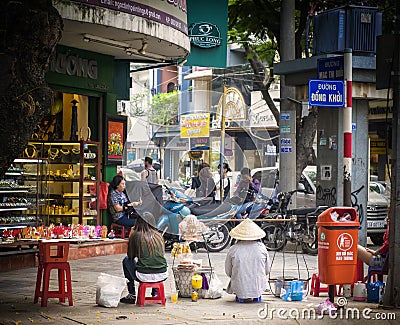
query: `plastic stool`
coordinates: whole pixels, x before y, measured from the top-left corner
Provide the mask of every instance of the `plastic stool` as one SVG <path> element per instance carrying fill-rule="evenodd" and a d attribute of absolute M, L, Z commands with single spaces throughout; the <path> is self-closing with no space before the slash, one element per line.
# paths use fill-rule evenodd
<path fill-rule="evenodd" d="M 138 290 L 137 302 L 136 302 L 139 306 L 143 307 L 145 303 L 161 303 L 163 307 L 164 305 L 165 307 L 166 301 L 164 289 L 164 283 L 162 282 L 156 282 L 152 283 L 146 282 L 140 282 Z M 153 297 L 146 297 L 146 289 L 148 288 L 157 289 L 157 295 Z"/>
<path fill-rule="evenodd" d="M 360 260 L 357 260 L 357 267 L 355 276 L 354 283 L 357 283 L 359 281 L 364 282 L 364 262 Z"/>
<path fill-rule="evenodd" d="M 249 299 L 245 299 L 239 298 L 236 295 L 236 302 L 243 303 L 247 301 Z M 259 297 L 255 298 L 249 298 L 253 301 L 251 302 L 262 302 L 262 299 L 260 295 Z"/>
<path fill-rule="evenodd" d="M 320 276 L 316 273 L 312 275 L 310 293 L 310 295 L 312 295 L 315 297 L 319 297 L 320 292 L 329 292 L 329 286 L 323 287 L 321 287 L 321 283 L 319 277 Z M 336 285 L 335 288 L 335 295 L 337 295 Z"/>
<path fill-rule="evenodd" d="M 45 241 L 47 242 L 39 242 L 39 261 L 36 285 L 35 292 L 34 303 L 37 303 L 39 298 L 41 298 L 41 306 L 46 308 L 47 304 L 48 298 L 58 298 L 60 302 L 65 302 L 65 298 L 68 298 L 69 305 L 73 306 L 72 291 L 72 287 L 70 267 L 69 263 L 67 262 L 69 249 L 69 242 Z M 58 291 L 49 291 L 50 275 L 52 269 L 58 270 Z M 66 283 L 67 290 L 65 290 L 65 285 Z"/>
<path fill-rule="evenodd" d="M 130 229 L 129 227 L 125 227 L 116 223 L 112 223 L 111 226 L 111 230 L 113 230 L 115 234 L 115 237 L 123 239 L 125 239 L 125 237 L 129 237 Z"/>

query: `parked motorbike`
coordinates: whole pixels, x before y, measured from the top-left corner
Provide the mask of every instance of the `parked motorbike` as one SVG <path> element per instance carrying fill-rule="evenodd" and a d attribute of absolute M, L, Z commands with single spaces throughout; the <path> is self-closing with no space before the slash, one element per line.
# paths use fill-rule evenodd
<path fill-rule="evenodd" d="M 199 220 L 205 223 L 207 229 L 203 236 L 203 242 L 197 243 L 197 247 L 202 246 L 211 252 L 218 252 L 226 248 L 230 242 L 229 232 L 232 227 L 232 223 L 225 221 L 234 217 L 239 208 L 234 199 L 221 203 L 212 202 L 209 198 L 192 198 L 175 188 L 171 188 L 166 185 L 164 185 L 169 196 L 168 200 L 164 204 L 164 212 L 158 221 L 156 226 L 162 232 L 168 246 L 172 246 L 173 242 L 179 241 L 179 224 L 187 215 L 191 214 L 196 215 Z"/>
<path fill-rule="evenodd" d="M 272 200 L 263 194 L 258 192 L 255 196 L 255 200 L 241 204 L 238 211 L 235 216 L 235 218 L 240 219 L 248 218 L 252 219 L 256 219 L 260 217 L 260 215 L 265 213 L 265 211 L 270 210 L 272 206 Z"/>
<path fill-rule="evenodd" d="M 283 249 L 286 245 L 288 241 L 294 242 L 298 244 L 302 247 L 303 252 L 314 255 L 318 253 L 318 230 L 316 224 L 317 218 L 320 213 L 327 209 L 327 206 L 320 206 L 316 208 L 301 208 L 288 210 L 287 208 L 290 202 L 293 193 L 297 192 L 298 190 L 287 192 L 282 192 L 277 195 L 278 203 L 277 212 L 262 215 L 262 218 L 270 218 L 272 221 L 266 221 L 261 224 L 261 228 L 267 233 L 263 240 L 268 250 L 277 251 Z"/>

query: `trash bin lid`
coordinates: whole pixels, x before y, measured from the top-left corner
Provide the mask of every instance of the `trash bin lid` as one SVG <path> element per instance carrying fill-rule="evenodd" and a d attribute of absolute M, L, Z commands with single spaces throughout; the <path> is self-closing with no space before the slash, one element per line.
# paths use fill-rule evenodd
<path fill-rule="evenodd" d="M 321 213 L 318 217 L 316 225 L 319 226 L 323 226 L 344 227 L 348 228 L 351 227 L 359 227 L 358 216 L 355 208 L 351 207 L 331 207 Z"/>

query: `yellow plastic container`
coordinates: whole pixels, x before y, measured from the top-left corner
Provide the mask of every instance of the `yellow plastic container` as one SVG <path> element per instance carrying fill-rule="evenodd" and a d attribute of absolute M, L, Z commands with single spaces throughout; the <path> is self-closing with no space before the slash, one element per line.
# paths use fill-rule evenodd
<path fill-rule="evenodd" d="M 202 276 L 198 274 L 196 274 L 192 276 L 192 285 L 193 289 L 197 290 L 202 288 Z"/>

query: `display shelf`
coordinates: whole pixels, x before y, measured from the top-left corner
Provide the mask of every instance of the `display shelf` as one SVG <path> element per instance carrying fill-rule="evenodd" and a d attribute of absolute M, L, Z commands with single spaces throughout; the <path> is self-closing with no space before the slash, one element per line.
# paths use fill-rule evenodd
<path fill-rule="evenodd" d="M 100 224 L 100 214 L 97 202 L 99 190 L 100 178 L 100 159 L 101 155 L 99 142 L 81 140 L 77 142 L 64 141 L 50 142 L 33 141 L 29 142 L 29 153 L 35 155 L 39 159 L 46 159 L 48 162 L 48 168 L 46 178 L 46 186 L 49 200 L 46 205 L 41 209 L 41 213 L 45 219 L 47 224 L 54 222 L 66 224 L 71 223 L 71 218 L 75 218 L 72 220 L 81 224 Z M 93 211 L 88 214 L 84 211 Z M 62 211 L 64 213 L 56 213 Z"/>
<path fill-rule="evenodd" d="M 37 226 L 41 221 L 39 214 L 39 207 L 43 205 L 46 194 L 46 184 L 47 160 L 41 159 L 23 158 L 25 159 L 15 159 L 12 165 L 4 175 L 4 179 L 0 181 L 0 229 L 6 229 L 26 226 L 26 221 L 29 220 L 28 225 Z M 2 235 L 2 231 L 0 231 L 0 238 Z"/>

